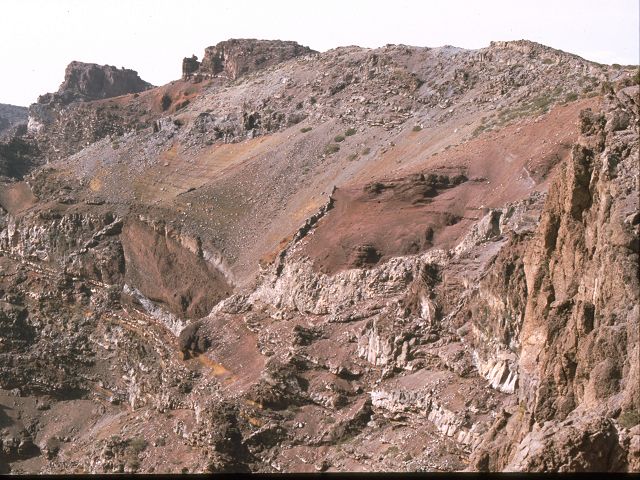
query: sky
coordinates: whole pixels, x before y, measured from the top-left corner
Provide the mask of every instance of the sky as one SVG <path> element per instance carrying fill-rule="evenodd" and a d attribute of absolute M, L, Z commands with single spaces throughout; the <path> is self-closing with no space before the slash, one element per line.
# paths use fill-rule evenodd
<path fill-rule="evenodd" d="M 513 0 L 317 0 L 313 2 L 293 0 L 0 0 L 0 103 L 28 106 L 44 93 L 56 91 L 62 81 L 66 65 L 73 60 L 133 68 L 145 80 L 159 86 L 181 77 L 181 58 L 195 54 L 201 58 L 205 47 L 230 38 L 251 38 L 293 40 L 319 51 L 349 45 L 372 48 L 393 44 L 435 47 L 445 45 L 476 49 L 488 46 L 490 41 L 526 39 L 536 41 L 602 63 L 639 64 L 639 0 L 541 0 L 524 2 Z"/>

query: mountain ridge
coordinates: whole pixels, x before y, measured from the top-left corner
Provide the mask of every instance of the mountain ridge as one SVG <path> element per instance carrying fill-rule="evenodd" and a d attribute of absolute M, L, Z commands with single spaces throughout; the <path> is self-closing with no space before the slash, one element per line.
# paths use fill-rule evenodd
<path fill-rule="evenodd" d="M 30 108 L 30 126 L 0 145 L 0 158 L 7 166 L 0 181 L 0 420 L 0 472 L 88 472 L 547 471 L 636 471 L 640 468 L 638 368 L 638 252 L 638 69 L 600 65 L 530 41 L 495 42 L 480 50 L 392 45 L 376 49 L 345 47 L 319 53 L 288 43 L 244 39 L 220 43 L 210 51 L 203 71 L 186 57 L 181 78 L 160 87 L 117 81 L 109 97 L 85 83 L 92 96 L 76 95 L 73 82 Z"/>

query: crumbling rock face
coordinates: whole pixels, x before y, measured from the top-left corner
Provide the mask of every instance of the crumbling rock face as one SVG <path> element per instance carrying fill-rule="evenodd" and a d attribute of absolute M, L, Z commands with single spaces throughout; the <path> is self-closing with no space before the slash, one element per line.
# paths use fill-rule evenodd
<path fill-rule="evenodd" d="M 371 395 L 373 405 L 394 412 L 413 411 L 428 418 L 444 436 L 455 438 L 457 442 L 463 445 L 465 449 L 472 450 L 477 447 L 492 417 L 488 410 L 497 402 L 492 393 L 484 392 L 475 398 L 466 400 L 465 405 L 461 407 L 460 403 L 465 391 L 474 390 L 478 387 L 471 386 L 479 379 L 469 379 L 462 382 L 450 373 L 433 374 L 428 376 L 420 372 L 403 378 L 395 382 L 388 382 L 374 390 Z M 410 388 L 404 387 L 411 383 L 416 382 Z M 452 383 L 457 385 L 452 388 Z"/>
<path fill-rule="evenodd" d="M 121 246 L 117 238 L 122 226 L 122 221 L 111 212 L 107 211 L 87 215 L 78 213 L 65 213 L 53 211 L 39 211 L 16 217 L 8 215 L 0 218 L 3 229 L 0 233 L 0 251 L 31 261 L 41 262 L 49 268 L 63 269 L 70 274 L 107 284 L 115 284 L 120 282 L 124 273 L 124 259 Z"/>
<path fill-rule="evenodd" d="M 604 113 L 584 112 L 581 127 L 584 136 L 574 148 L 570 161 L 564 166 L 551 189 L 539 227 L 524 255 L 527 297 L 520 337 L 519 370 L 520 377 L 519 400 L 526 413 L 522 419 L 506 421 L 500 431 L 508 440 L 500 440 L 497 435 L 474 455 L 477 461 L 486 451 L 490 458 L 489 469 L 566 470 L 621 470 L 638 467 L 636 455 L 620 456 L 617 445 L 629 440 L 620 439 L 622 418 L 638 411 L 640 397 L 638 377 L 639 322 L 638 245 L 637 204 L 638 192 L 637 173 L 638 135 L 636 128 L 618 129 L 616 110 L 635 118 L 626 125 L 637 124 L 638 103 L 628 95 L 638 87 L 629 87 L 607 98 Z M 520 442 L 519 450 L 504 449 L 504 442 Z M 581 438 L 590 438 L 602 445 L 583 444 L 571 435 Z M 591 421 L 581 417 L 585 411 L 590 412 Z M 523 432 L 532 431 L 526 439 L 522 439 Z M 547 434 L 535 433 L 541 427 Z"/>
<path fill-rule="evenodd" d="M 200 62 L 198 60 L 197 56 L 193 55 L 190 57 L 184 57 L 182 65 L 182 75 L 183 79 L 188 79 L 192 75 L 197 72 L 200 66 Z"/>
<path fill-rule="evenodd" d="M 28 129 L 37 146 L 39 151 L 36 157 L 41 160 L 52 161 L 66 157 L 75 153 L 85 147 L 106 137 L 118 137 L 141 126 L 139 121 L 124 117 L 121 113 L 100 105 L 78 102 L 61 108 L 56 104 L 34 104 L 30 106 L 30 113 Z M 117 148 L 117 143 L 112 144 Z"/>
<path fill-rule="evenodd" d="M 385 298 L 397 296 L 411 284 L 418 269 L 418 265 L 423 262 L 441 263 L 447 256 L 447 252 L 433 251 L 419 256 L 393 258 L 376 269 L 350 269 L 331 276 L 315 272 L 310 262 L 304 261 L 285 263 L 281 273 L 270 278 L 257 289 L 250 298 L 250 302 L 264 302 L 285 309 L 316 314 L 337 314 L 360 302 L 369 300 L 384 303 Z"/>
<path fill-rule="evenodd" d="M 184 355 L 198 354 L 203 353 L 211 346 L 211 341 L 203 331 L 200 323 L 196 321 L 191 323 L 181 330 L 178 340 L 180 349 Z"/>
<path fill-rule="evenodd" d="M 284 362 L 274 358 L 267 363 L 259 381 L 252 387 L 247 396 L 251 400 L 264 407 L 279 410 L 285 409 L 293 405 L 306 403 L 309 401 L 305 391 L 308 385 L 307 381 L 299 375 L 299 368 L 292 362 Z"/>
<path fill-rule="evenodd" d="M 88 101 L 109 98 L 132 93 L 137 93 L 148 89 L 153 86 L 141 79 L 136 71 L 123 68 L 119 69 L 113 66 L 95 64 L 73 61 L 66 67 L 64 80 L 60 86 L 58 91 L 52 94 L 45 94 L 38 99 L 38 104 L 59 103 L 63 105 L 79 101 Z"/>
<path fill-rule="evenodd" d="M 518 383 L 518 355 L 520 347 L 520 336 L 527 294 L 523 263 L 521 257 L 528 238 L 527 234 L 512 234 L 508 245 L 500 251 L 490 266 L 487 273 L 468 301 L 469 309 L 462 314 L 470 322 L 460 326 L 458 332 L 473 349 L 474 362 L 480 374 L 486 378 L 492 387 L 506 393 L 515 393 Z"/>
<path fill-rule="evenodd" d="M 39 152 L 37 146 L 32 142 L 27 141 L 19 135 L 15 135 L 5 142 L 0 142 L 0 177 L 6 177 L 14 179 L 22 179 L 30 170 L 39 165 Z"/>
<path fill-rule="evenodd" d="M 150 225 L 142 221 L 131 220 L 123 228 L 122 242 L 127 267 L 126 276 L 127 283 L 134 285 L 149 299 L 162 303 L 173 313 L 191 318 L 205 316 L 214 305 L 231 293 L 232 286 L 222 271 L 206 259 L 200 240 L 184 236 L 161 223 Z"/>
<path fill-rule="evenodd" d="M 193 75 L 210 76 L 222 75 L 232 80 L 256 71 L 261 70 L 302 55 L 307 55 L 316 52 L 293 41 L 242 39 L 231 39 L 206 48 L 201 64 L 197 64 L 197 57 L 185 58 L 183 62 L 183 78 L 188 78 Z"/>
<path fill-rule="evenodd" d="M 5 104 L 0 104 L 0 141 L 11 136 L 19 126 L 23 126 L 26 124 L 28 116 L 28 110 L 24 107 Z"/>
<path fill-rule="evenodd" d="M 202 444 L 207 445 L 212 450 L 210 455 L 206 471 L 214 473 L 234 473 L 243 472 L 248 473 L 250 470 L 246 464 L 251 461 L 251 455 L 243 441 L 239 418 L 240 413 L 235 405 L 225 402 L 210 403 L 203 408 L 199 414 L 201 421 L 197 429 L 191 433 L 191 438 Z"/>
<path fill-rule="evenodd" d="M 525 257 L 525 268 L 528 290 L 537 292 L 529 297 L 525 320 L 522 369 L 525 376 L 523 397 L 531 408 L 543 419 L 562 416 L 582 402 L 602 400 L 597 393 L 590 395 L 587 380 L 592 385 L 597 372 L 592 369 L 608 358 L 624 380 L 615 390 L 625 392 L 622 408 L 638 408 L 637 382 L 631 380 L 638 375 L 637 366 L 628 362 L 638 345 L 637 331 L 638 317 L 638 239 L 637 228 L 629 220 L 635 208 L 637 182 L 631 173 L 637 154 L 637 132 L 629 131 L 605 135 L 601 128 L 597 130 L 574 148 L 572 158 L 549 197 L 536 241 Z M 610 110 L 625 108 L 637 115 L 638 106 L 612 98 L 608 106 Z M 561 352 L 566 361 L 559 372 L 556 358 Z M 538 360 L 535 368 L 529 361 L 542 354 L 550 363 Z M 545 396 L 533 393 L 540 388 L 550 391 Z M 549 346 L 543 349 L 539 341 L 546 337 Z M 616 272 L 606 269 L 605 265 L 616 265 Z M 536 319 L 547 318 L 546 324 L 540 325 Z"/>
<path fill-rule="evenodd" d="M 505 469 L 509 471 L 573 472 L 624 470 L 627 463 L 624 452 L 619 444 L 620 440 L 617 430 L 612 420 L 588 413 L 584 418 L 569 419 L 559 423 L 549 422 L 541 426 L 535 425 L 533 431 L 528 434 L 520 443 L 513 459 Z"/>

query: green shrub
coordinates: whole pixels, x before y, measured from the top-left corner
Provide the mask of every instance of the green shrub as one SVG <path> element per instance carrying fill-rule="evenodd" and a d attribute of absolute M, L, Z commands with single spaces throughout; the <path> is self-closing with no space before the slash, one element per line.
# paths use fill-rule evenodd
<path fill-rule="evenodd" d="M 184 108 L 190 104 L 190 100 L 188 99 L 185 100 L 177 105 L 176 107 L 176 111 L 180 110 Z"/>
<path fill-rule="evenodd" d="M 356 129 L 352 128 L 348 128 L 345 132 L 344 136 L 351 136 L 355 134 L 357 132 Z"/>
<path fill-rule="evenodd" d="M 311 96 L 309 100 L 311 105 L 313 105 L 317 103 L 317 100 L 315 96 Z"/>
<path fill-rule="evenodd" d="M 622 413 L 618 418 L 618 423 L 623 427 L 629 429 L 639 424 L 640 422 L 640 413 L 635 410 L 631 410 Z"/>
<path fill-rule="evenodd" d="M 334 141 L 337 143 L 339 143 L 345 140 L 345 137 L 342 135 L 338 135 L 334 137 Z"/>
<path fill-rule="evenodd" d="M 393 445 L 389 447 L 385 453 L 385 454 L 389 456 L 393 455 L 397 455 L 400 451 L 399 447 L 395 445 Z"/>
<path fill-rule="evenodd" d="M 148 443 L 147 442 L 144 438 L 140 437 L 135 437 L 127 441 L 127 443 L 129 448 L 133 451 L 137 453 L 139 453 L 143 451 L 147 448 Z"/>
<path fill-rule="evenodd" d="M 489 128 L 487 125 L 480 125 L 474 129 L 472 133 L 472 137 L 476 137 L 477 136 Z"/>
<path fill-rule="evenodd" d="M 127 465 L 132 473 L 137 472 L 140 467 L 140 460 L 136 458 L 131 458 L 127 460 Z"/>
<path fill-rule="evenodd" d="M 172 100 L 170 96 L 166 93 L 162 96 L 161 101 L 161 105 L 162 111 L 166 111 L 171 106 Z"/>
<path fill-rule="evenodd" d="M 554 63 L 553 59 L 549 58 L 544 58 L 542 61 L 542 63 L 547 65 L 550 64 Z"/>
<path fill-rule="evenodd" d="M 578 94 L 574 92 L 571 92 L 566 95 L 565 100 L 567 102 L 572 102 L 578 99 Z"/>
<path fill-rule="evenodd" d="M 413 132 L 418 132 L 422 130 L 422 127 L 419 125 L 415 125 L 412 129 Z"/>
<path fill-rule="evenodd" d="M 368 155 L 371 151 L 372 150 L 368 147 L 367 146 L 364 150 L 363 148 L 362 155 Z"/>
<path fill-rule="evenodd" d="M 325 148 L 325 154 L 330 155 L 339 151 L 340 150 L 340 146 L 336 144 L 328 144 Z"/>
<path fill-rule="evenodd" d="M 351 154 L 346 158 L 350 161 L 354 161 L 358 156 L 357 152 L 352 154 Z"/>
<path fill-rule="evenodd" d="M 608 94 L 613 94 L 614 92 L 613 84 L 612 83 L 608 81 L 604 81 L 601 85 L 601 93 L 605 95 Z"/>
<path fill-rule="evenodd" d="M 541 95 L 533 100 L 533 105 L 536 109 L 541 110 L 547 110 L 550 105 L 553 101 L 553 100 L 550 96 L 546 95 Z"/>
<path fill-rule="evenodd" d="M 312 130 L 312 127 L 304 127 L 300 129 L 300 132 L 305 133 L 306 133 Z"/>

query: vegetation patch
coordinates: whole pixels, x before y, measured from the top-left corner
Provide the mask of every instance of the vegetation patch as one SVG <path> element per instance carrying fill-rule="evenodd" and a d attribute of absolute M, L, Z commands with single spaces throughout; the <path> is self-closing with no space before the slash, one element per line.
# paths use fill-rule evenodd
<path fill-rule="evenodd" d="M 166 92 L 161 98 L 161 105 L 162 111 L 164 111 L 168 110 L 171 105 L 172 101 L 171 97 Z"/>
<path fill-rule="evenodd" d="M 140 453 L 146 449 L 148 445 L 148 443 L 144 438 L 140 437 L 135 437 L 133 438 L 128 440 L 127 445 L 132 451 L 136 453 Z"/>
<path fill-rule="evenodd" d="M 515 120 L 547 113 L 554 104 L 561 102 L 565 102 L 577 100 L 578 94 L 574 92 L 567 93 L 563 96 L 563 88 L 559 86 L 554 89 L 543 92 L 539 95 L 510 109 L 499 109 L 498 114 L 489 118 L 483 117 L 479 126 L 471 133 L 474 138 L 484 131 L 493 129 L 495 127 L 501 127 L 509 124 Z"/>
<path fill-rule="evenodd" d="M 574 92 L 570 92 L 566 95 L 565 100 L 567 102 L 572 102 L 578 99 L 578 94 Z"/>
<path fill-rule="evenodd" d="M 490 126 L 486 124 L 482 124 L 475 128 L 472 133 L 472 137 L 476 137 L 486 130 L 490 129 Z"/>
<path fill-rule="evenodd" d="M 190 104 L 190 100 L 188 99 L 185 100 L 177 105 L 176 107 L 176 111 L 180 110 L 184 108 Z"/>
<path fill-rule="evenodd" d="M 623 427 L 629 429 L 639 424 L 640 424 L 640 412 L 635 410 L 631 410 L 622 413 L 618 418 L 618 423 Z"/>
<path fill-rule="evenodd" d="M 340 146 L 336 144 L 328 144 L 325 148 L 325 154 L 330 155 L 339 151 L 340 150 Z"/>

